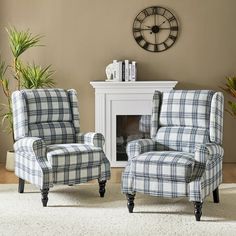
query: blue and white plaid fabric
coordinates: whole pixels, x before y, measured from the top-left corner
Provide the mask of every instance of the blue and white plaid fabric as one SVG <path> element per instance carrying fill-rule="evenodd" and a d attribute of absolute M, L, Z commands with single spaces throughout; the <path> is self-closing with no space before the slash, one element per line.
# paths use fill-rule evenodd
<path fill-rule="evenodd" d="M 137 156 L 145 152 L 153 151 L 156 150 L 156 142 L 154 140 L 150 139 L 138 139 L 140 140 L 136 140 L 129 142 L 126 148 L 126 151 L 129 159 L 133 159 L 132 158 Z"/>
<path fill-rule="evenodd" d="M 161 92 L 157 91 L 156 90 L 153 96 L 152 107 L 151 123 L 150 132 L 150 136 L 152 140 L 156 135 L 157 132 L 159 128 L 159 116 L 160 110 L 159 112 L 161 105 L 161 100 L 162 96 Z"/>
<path fill-rule="evenodd" d="M 129 157 L 129 161 L 123 173 L 122 184 L 122 192 L 131 194 L 137 192 L 146 193 L 151 195 L 167 197 L 179 197 L 188 196 L 190 201 L 201 201 L 217 187 L 218 187 L 222 180 L 222 161 L 224 153 L 223 148 L 218 144 L 222 144 L 223 122 L 223 103 L 224 101 L 222 93 L 205 90 L 176 90 L 174 91 L 161 93 L 156 91 L 153 98 L 153 104 L 151 120 L 151 139 L 141 140 L 136 140 L 127 145 L 127 153 Z"/>
<path fill-rule="evenodd" d="M 29 182 L 38 186 L 42 189 L 44 188 L 48 188 L 53 186 L 52 167 L 48 161 L 46 155 L 46 147 L 45 143 L 41 138 L 31 137 L 28 137 L 17 140 L 14 145 L 15 155 L 15 174 L 19 177 Z"/>
<path fill-rule="evenodd" d="M 199 176 L 195 176 L 196 173 L 203 172 L 198 169 L 200 168 L 204 169 L 205 167 L 204 165 L 200 165 L 200 163 L 195 162 L 194 155 L 189 153 L 169 151 L 154 151 L 152 152 L 146 152 L 138 156 L 131 161 L 131 172 L 134 176 L 138 176 L 146 178 L 156 178 L 168 180 L 172 181 L 189 182 Z"/>
<path fill-rule="evenodd" d="M 214 91 L 204 90 L 197 90 L 193 91 L 189 90 L 175 90 L 167 93 L 163 93 L 162 98 L 161 109 L 159 114 L 160 116 L 160 126 L 177 126 L 205 128 L 209 128 L 210 118 L 209 120 L 210 115 L 212 98 L 214 94 Z"/>
<path fill-rule="evenodd" d="M 72 121 L 74 128 L 74 129 L 76 136 L 76 142 L 78 142 L 78 136 L 80 132 L 79 114 L 78 106 L 78 102 L 77 93 L 74 89 L 71 89 L 67 90 L 67 91 L 70 103 L 70 105 L 72 116 Z"/>
<path fill-rule="evenodd" d="M 78 135 L 78 139 L 79 143 L 80 143 L 89 144 L 87 145 L 103 148 L 104 143 L 105 145 L 105 140 L 103 135 L 100 133 L 90 132 L 88 133 L 79 133 Z"/>
<path fill-rule="evenodd" d="M 72 118 L 74 118 L 72 111 L 77 110 L 78 114 L 78 109 L 76 103 L 70 102 L 75 95 L 75 90 L 73 96 L 73 89 L 68 92 L 62 89 L 36 89 L 34 90 L 23 90 L 14 92 L 12 96 L 13 104 L 13 110 L 14 114 L 13 118 L 14 130 L 14 134 L 15 140 L 24 137 L 38 137 L 42 138 L 47 145 L 58 143 L 71 143 L 76 142 L 76 136 L 79 129 L 78 122 L 74 123 Z M 78 119 L 76 115 L 75 118 Z M 76 105 L 76 107 L 72 106 Z"/>
<path fill-rule="evenodd" d="M 145 133 L 150 134 L 151 120 L 151 116 L 149 115 L 141 115 L 141 117 L 139 121 L 139 131 Z"/>
<path fill-rule="evenodd" d="M 193 153 L 196 145 L 209 142 L 209 131 L 206 129 L 192 127 L 178 127 L 173 126 L 169 127 L 163 127 L 159 128 L 159 129 L 155 138 L 155 139 L 157 143 L 157 150 L 163 150 L 167 151 L 174 150 L 182 152 L 188 152 Z"/>
<path fill-rule="evenodd" d="M 28 90 L 16 91 L 12 94 L 13 108 L 13 113 L 14 135 L 16 142 L 14 146 L 16 157 L 16 162 L 15 171 L 16 175 L 42 188 L 46 188 L 51 187 L 55 184 L 76 184 L 86 182 L 93 179 L 106 180 L 110 178 L 110 164 L 103 151 L 103 146 L 105 141 L 102 134 L 92 132 L 84 134 L 80 133 L 78 103 L 76 91 L 72 89 L 67 91 L 62 89 L 39 89 L 37 90 Z"/>
<path fill-rule="evenodd" d="M 75 144 L 60 144 L 48 145 L 47 148 L 47 158 L 48 160 L 52 166 L 52 168 L 56 170 L 56 169 L 65 168 L 71 169 L 79 167 L 86 167 L 96 165 L 100 165 L 102 161 L 103 156 L 101 155 L 102 151 L 102 149 L 98 147 L 91 146 L 84 144 L 79 144 L 73 143 Z"/>
<path fill-rule="evenodd" d="M 216 92 L 213 96 L 211 105 L 210 124 L 210 141 L 221 145 L 222 144 L 223 134 L 223 120 L 224 102 L 224 98 L 221 92 Z"/>

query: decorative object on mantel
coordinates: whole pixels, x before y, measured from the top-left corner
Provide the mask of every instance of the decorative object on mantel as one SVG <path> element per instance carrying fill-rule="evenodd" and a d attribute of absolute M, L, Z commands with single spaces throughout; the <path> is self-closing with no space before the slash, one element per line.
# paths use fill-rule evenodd
<path fill-rule="evenodd" d="M 137 65 L 136 61 L 132 61 L 126 60 L 121 61 L 113 60 L 113 63 L 109 64 L 106 68 L 105 73 L 106 71 L 107 80 L 105 81 L 114 82 L 123 82 L 136 81 L 137 79 Z"/>
<path fill-rule="evenodd" d="M 225 78 L 226 80 L 225 87 L 223 87 L 223 90 L 230 94 L 235 100 L 236 96 L 236 77 L 234 76 L 230 77 L 230 76 Z M 236 119 L 236 101 L 228 101 L 228 104 L 230 108 L 230 110 L 226 109 L 226 111 L 230 114 Z"/>
<path fill-rule="evenodd" d="M 135 40 L 139 46 L 146 50 L 150 52 L 161 52 L 166 50 L 170 48 L 175 42 L 177 38 L 178 34 L 178 22 L 176 18 L 173 13 L 171 13 L 168 9 L 158 6 L 153 6 L 144 9 L 137 15 L 134 21 L 133 26 L 133 35 Z"/>

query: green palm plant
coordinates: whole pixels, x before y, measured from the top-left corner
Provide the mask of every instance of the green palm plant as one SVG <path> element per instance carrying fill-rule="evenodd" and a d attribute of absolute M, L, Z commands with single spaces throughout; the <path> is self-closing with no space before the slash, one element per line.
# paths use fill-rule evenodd
<path fill-rule="evenodd" d="M 236 77 L 234 76 L 230 77 L 226 77 L 225 79 L 226 79 L 225 87 L 223 88 L 224 90 L 225 91 L 231 95 L 235 100 L 236 98 Z M 227 109 L 226 111 L 229 113 L 236 119 L 236 102 L 231 100 L 229 101 L 228 102 L 228 103 L 230 110 Z"/>
<path fill-rule="evenodd" d="M 4 94 L 7 100 L 7 104 L 1 104 L 1 109 L 2 123 L 8 122 L 5 130 L 9 133 L 13 133 L 12 104 L 11 97 L 12 89 L 10 89 L 14 87 L 19 90 L 24 88 L 29 89 L 38 88 L 53 87 L 55 83 L 51 77 L 54 72 L 50 68 L 51 66 L 42 67 L 35 64 L 24 64 L 20 58 L 23 53 L 34 47 L 43 46 L 39 44 L 42 37 L 41 35 L 32 35 L 29 30 L 25 31 L 19 31 L 14 27 L 10 28 L 6 30 L 8 34 L 9 44 L 13 58 L 12 63 L 7 66 L 0 56 L 0 84 L 2 88 Z M 13 80 L 6 75 L 13 74 Z M 6 73 L 9 69 L 11 73 Z"/>
<path fill-rule="evenodd" d="M 50 65 L 46 67 L 42 67 L 34 64 L 32 65 L 28 64 L 26 67 L 22 67 L 21 70 L 21 74 L 23 78 L 21 81 L 21 87 L 30 89 L 37 88 L 53 87 L 55 84 L 52 78 L 50 77 L 53 75 L 54 71 L 50 70 Z"/>
<path fill-rule="evenodd" d="M 21 62 L 19 61 L 19 57 L 26 51 L 30 48 L 40 46 L 39 42 L 42 37 L 41 35 L 37 35 L 33 36 L 29 31 L 30 30 L 24 31 L 19 31 L 14 27 L 10 28 L 5 30 L 8 32 L 9 44 L 14 60 L 13 58 L 13 68 L 15 72 L 15 78 L 18 82 L 18 89 L 20 89 L 21 82 L 20 81 L 20 66 Z"/>
<path fill-rule="evenodd" d="M 10 133 L 13 127 L 12 117 L 11 100 L 11 94 L 9 86 L 9 79 L 4 77 L 7 71 L 8 67 L 7 65 L 6 67 L 4 60 L 3 62 L 0 56 L 0 81 L 3 92 L 7 99 L 7 104 L 1 103 L 1 109 L 2 125 L 3 125 L 5 121 L 8 121 L 8 124 L 5 130 L 9 132 L 7 133 Z"/>

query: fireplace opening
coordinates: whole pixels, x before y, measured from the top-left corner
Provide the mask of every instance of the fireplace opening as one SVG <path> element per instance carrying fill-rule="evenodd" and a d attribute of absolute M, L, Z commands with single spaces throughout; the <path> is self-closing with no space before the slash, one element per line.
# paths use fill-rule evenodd
<path fill-rule="evenodd" d="M 128 142 L 132 141 L 137 139 L 150 138 L 150 122 L 151 116 L 149 115 L 117 115 L 116 118 L 116 160 L 119 161 L 127 161 L 128 157 L 126 153 L 126 147 Z"/>

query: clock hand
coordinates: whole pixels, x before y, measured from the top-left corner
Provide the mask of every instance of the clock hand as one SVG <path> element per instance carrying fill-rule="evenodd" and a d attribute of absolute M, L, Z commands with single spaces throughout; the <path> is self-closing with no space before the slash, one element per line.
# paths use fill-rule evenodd
<path fill-rule="evenodd" d="M 153 31 L 151 29 L 147 29 L 139 28 L 134 28 L 134 30 L 133 28 L 134 32 L 145 31 L 145 30 L 149 31 Z"/>
<path fill-rule="evenodd" d="M 153 27 L 145 25 L 144 26 L 150 29 Z"/>
<path fill-rule="evenodd" d="M 167 21 L 166 19 L 165 21 L 164 21 L 160 24 L 157 26 L 159 27 Z"/>
<path fill-rule="evenodd" d="M 170 30 L 170 28 L 159 28 L 159 30 Z"/>
<path fill-rule="evenodd" d="M 154 15 L 154 25 L 157 25 L 156 19 L 156 15 Z"/>

